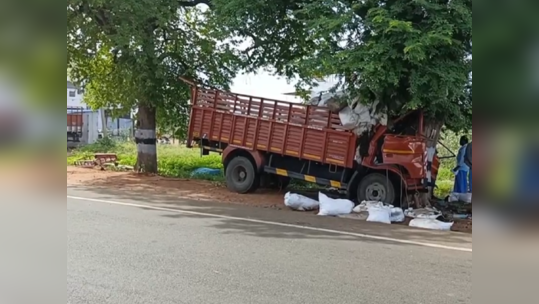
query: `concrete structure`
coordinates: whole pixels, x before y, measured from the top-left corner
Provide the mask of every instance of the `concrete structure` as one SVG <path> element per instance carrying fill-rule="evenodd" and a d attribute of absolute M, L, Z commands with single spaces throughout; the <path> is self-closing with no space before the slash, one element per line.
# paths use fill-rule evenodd
<path fill-rule="evenodd" d="M 86 109 L 88 109 L 88 105 L 84 104 L 83 99 L 84 93 L 82 89 L 77 88 L 74 84 L 69 81 L 67 81 L 67 106 L 70 107 L 82 107 Z"/>
<path fill-rule="evenodd" d="M 67 107 L 80 107 L 84 109 L 83 114 L 83 134 L 81 140 L 81 144 L 90 144 L 96 142 L 103 133 L 103 126 L 105 125 L 110 136 L 121 138 L 127 138 L 132 132 L 132 120 L 127 118 L 120 118 L 114 119 L 111 117 L 106 117 L 104 109 L 94 110 L 84 103 L 84 91 L 69 81 L 67 81 Z"/>

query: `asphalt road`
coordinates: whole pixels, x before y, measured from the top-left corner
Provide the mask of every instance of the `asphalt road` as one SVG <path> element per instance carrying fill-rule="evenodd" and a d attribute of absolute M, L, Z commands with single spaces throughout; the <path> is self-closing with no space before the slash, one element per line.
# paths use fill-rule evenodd
<path fill-rule="evenodd" d="M 100 304 L 111 303 L 141 304 L 156 303 L 228 304 L 285 303 L 327 304 L 336 303 L 426 303 L 472 303 L 472 253 L 354 236 L 253 221 L 244 221 L 240 218 L 270 220 L 273 211 L 239 206 L 228 206 L 228 212 L 237 212 L 233 217 L 229 215 L 221 216 L 224 211 L 188 213 L 152 208 L 153 204 L 143 197 L 136 199 L 110 195 L 103 202 L 91 192 L 68 190 L 67 211 L 67 304 L 90 303 Z M 179 210 L 194 210 L 180 205 L 173 207 Z M 133 205 L 110 204 L 111 200 Z M 419 233 L 407 236 L 417 241 Z M 138 204 L 151 206 L 146 209 Z M 84 200 L 85 196 L 95 200 Z"/>

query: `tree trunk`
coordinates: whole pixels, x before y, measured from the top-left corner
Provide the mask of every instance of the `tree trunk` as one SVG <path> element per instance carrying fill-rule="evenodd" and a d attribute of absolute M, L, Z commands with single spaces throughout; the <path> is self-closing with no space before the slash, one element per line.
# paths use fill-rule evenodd
<path fill-rule="evenodd" d="M 424 124 L 424 135 L 426 139 L 427 157 L 426 164 L 427 174 L 428 192 L 424 194 L 420 195 L 419 199 L 420 203 L 424 206 L 430 206 L 430 200 L 433 196 L 434 186 L 432 176 L 432 168 L 433 160 L 437 153 L 436 148 L 441 136 L 441 130 L 444 123 L 440 121 L 434 121 L 426 120 Z"/>
<path fill-rule="evenodd" d="M 138 125 L 135 134 L 135 141 L 137 145 L 137 160 L 136 169 L 138 172 L 151 173 L 158 173 L 157 159 L 156 136 L 156 112 L 154 107 L 140 104 L 138 111 Z"/>

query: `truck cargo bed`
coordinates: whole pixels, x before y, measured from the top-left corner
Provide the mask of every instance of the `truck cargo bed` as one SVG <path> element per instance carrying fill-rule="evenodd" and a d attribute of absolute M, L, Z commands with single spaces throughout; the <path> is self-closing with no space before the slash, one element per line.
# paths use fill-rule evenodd
<path fill-rule="evenodd" d="M 341 125 L 338 114 L 331 113 L 327 108 L 311 106 L 227 92 L 219 90 L 200 87 L 192 84 L 191 112 L 189 128 L 189 146 L 192 140 L 205 139 L 251 150 L 259 150 L 323 163 L 352 168 L 354 163 L 355 150 L 357 138 L 354 133 L 346 130 Z"/>

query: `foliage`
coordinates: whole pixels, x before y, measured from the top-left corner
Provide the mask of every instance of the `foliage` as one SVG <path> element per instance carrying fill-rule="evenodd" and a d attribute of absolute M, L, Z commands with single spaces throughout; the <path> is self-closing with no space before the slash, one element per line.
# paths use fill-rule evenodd
<path fill-rule="evenodd" d="M 472 0 L 437 1 L 415 0 L 393 0 L 389 1 L 369 0 L 359 1 L 341 0 L 254 1 L 246 0 L 214 0 L 214 17 L 225 31 L 229 31 L 230 35 L 248 38 L 249 44 L 243 51 L 251 66 L 273 66 L 277 73 L 291 77 L 296 75 L 301 79 L 300 86 L 311 85 L 313 79 L 331 75 L 339 76 L 343 88 L 355 96 L 360 96 L 362 102 L 369 104 L 380 101 L 382 107 L 393 112 L 400 112 L 411 109 L 424 108 L 431 121 L 443 121 L 452 129 L 457 131 L 471 127 L 472 105 L 472 87 L 471 82 L 472 60 Z"/>
<path fill-rule="evenodd" d="M 227 44 L 221 43 L 222 37 L 204 22 L 203 11 L 195 5 L 205 1 L 149 0 L 67 0 L 67 58 L 70 77 L 76 83 L 85 87 L 85 101 L 94 108 L 107 107 L 129 111 L 143 104 L 156 109 L 159 124 L 165 129 L 185 127 L 187 116 L 186 108 L 190 92 L 188 86 L 179 80 L 179 76 L 206 81 L 210 79 L 213 86 L 226 87 L 235 75 L 237 58 Z"/>

